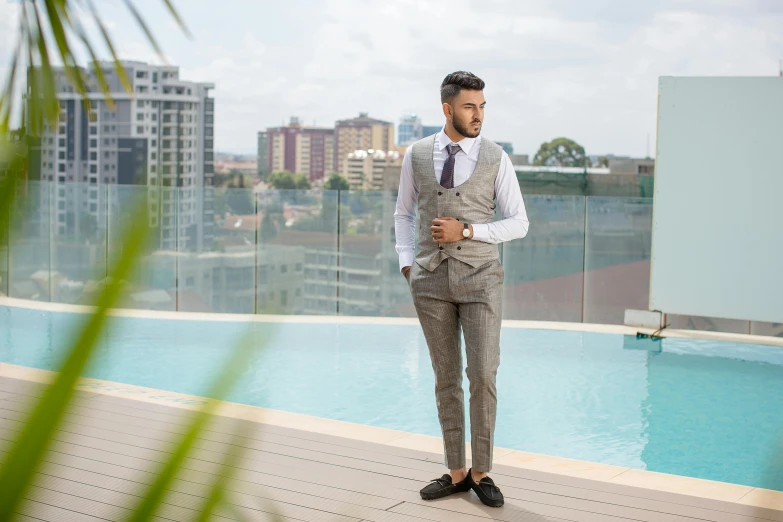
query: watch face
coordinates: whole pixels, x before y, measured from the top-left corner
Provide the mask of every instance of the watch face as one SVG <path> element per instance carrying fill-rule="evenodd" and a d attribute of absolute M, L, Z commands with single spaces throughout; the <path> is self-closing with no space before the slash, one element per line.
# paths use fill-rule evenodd
<path fill-rule="evenodd" d="M 467 238 L 470 234 L 470 230 L 468 228 L 464 228 L 466 229 L 463 229 L 463 236 Z"/>

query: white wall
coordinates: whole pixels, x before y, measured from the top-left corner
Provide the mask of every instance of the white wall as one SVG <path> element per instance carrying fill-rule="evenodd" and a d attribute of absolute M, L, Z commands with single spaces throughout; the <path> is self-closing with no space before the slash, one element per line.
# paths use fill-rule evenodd
<path fill-rule="evenodd" d="M 650 308 L 670 313 L 783 323 L 783 77 L 686 78 L 662 77 L 659 84 L 658 135 L 655 180 Z"/>

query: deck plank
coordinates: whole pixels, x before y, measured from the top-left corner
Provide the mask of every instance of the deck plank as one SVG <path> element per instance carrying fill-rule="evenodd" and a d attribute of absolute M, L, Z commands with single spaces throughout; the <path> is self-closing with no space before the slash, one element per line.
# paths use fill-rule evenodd
<path fill-rule="evenodd" d="M 505 466 L 496 466 L 492 474 L 506 496 L 506 507 L 499 509 L 485 508 L 471 492 L 434 502 L 421 501 L 418 492 L 422 485 L 443 472 L 440 455 L 336 436 L 217 416 L 197 441 L 158 515 L 160 520 L 188 520 L 205 496 L 227 452 L 241 452 L 241 461 L 228 484 L 230 504 L 249 520 L 301 520 L 309 522 L 413 522 L 421 519 L 436 522 L 479 522 L 490 520 L 533 522 L 703 522 L 783 522 L 783 512 L 720 501 Z M 171 439 L 183 434 L 192 410 L 91 393 L 79 396 L 56 435 L 55 441 L 19 515 L 29 521 L 85 522 L 122 519 L 169 454 Z M 0 377 L 0 454 L 4 454 L 21 429 L 32 400 L 42 395 L 43 385 Z M 215 512 L 214 520 L 236 520 L 236 514 L 224 506 Z M 234 429 L 246 430 L 238 441 L 231 439 Z"/>

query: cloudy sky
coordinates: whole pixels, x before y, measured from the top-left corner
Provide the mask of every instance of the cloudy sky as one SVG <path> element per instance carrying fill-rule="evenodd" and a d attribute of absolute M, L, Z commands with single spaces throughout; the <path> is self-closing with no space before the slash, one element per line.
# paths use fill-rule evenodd
<path fill-rule="evenodd" d="M 367 112 L 374 117 L 397 122 L 402 113 L 417 112 L 427 125 L 443 124 L 438 88 L 445 74 L 464 68 L 485 79 L 487 103 L 484 136 L 500 141 L 512 141 L 517 152 L 534 154 L 541 142 L 564 135 L 584 145 L 590 154 L 646 155 L 648 139 L 654 155 L 657 81 L 661 75 L 777 75 L 783 55 L 783 0 L 453 0 L 447 3 L 422 0 L 293 0 L 277 1 L 235 0 L 174 0 L 194 37 L 187 40 L 162 6 L 162 0 L 137 0 L 172 65 L 180 65 L 182 79 L 215 82 L 217 150 L 255 153 L 256 132 L 297 116 L 308 124 L 333 125 L 334 121 Z M 97 1 L 124 58 L 158 63 L 158 59 L 130 18 L 120 0 Z M 13 40 L 17 1 L 0 0 L 0 78 L 5 78 Z"/>

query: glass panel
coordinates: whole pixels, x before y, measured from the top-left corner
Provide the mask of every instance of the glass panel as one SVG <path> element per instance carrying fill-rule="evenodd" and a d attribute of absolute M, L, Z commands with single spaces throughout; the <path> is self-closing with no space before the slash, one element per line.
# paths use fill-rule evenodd
<path fill-rule="evenodd" d="M 92 289 L 107 275 L 106 256 L 107 213 L 106 201 L 107 186 L 82 183 L 58 184 L 51 192 L 51 275 L 52 302 L 69 303 L 92 304 Z"/>
<path fill-rule="evenodd" d="M 50 301 L 50 183 L 32 181 L 21 185 L 20 192 L 14 202 L 10 223 L 9 256 L 9 297 L 43 301 Z M 55 190 L 55 185 L 51 184 L 51 190 Z"/>
<path fill-rule="evenodd" d="M 666 314 L 666 321 L 668 328 L 732 333 L 746 334 L 750 333 L 750 325 L 749 321 L 684 315 Z"/>
<path fill-rule="evenodd" d="M 755 322 L 751 322 L 751 333 L 755 335 L 774 336 L 779 337 L 783 337 L 783 323 L 775 323 L 757 322 L 753 321 Z"/>
<path fill-rule="evenodd" d="M 304 315 L 337 315 L 337 246 L 338 242 L 337 225 L 337 206 L 338 196 L 337 191 L 271 190 L 258 193 L 258 213 L 257 298 L 256 305 L 258 313 L 278 313 Z"/>
<path fill-rule="evenodd" d="M 177 190 L 173 188 L 138 186 L 110 185 L 108 189 L 109 209 L 108 250 L 108 269 L 109 273 L 123 251 L 122 239 L 127 226 L 132 223 L 146 223 L 151 229 L 148 243 L 134 273 L 129 278 L 127 291 L 123 292 L 119 307 L 140 309 L 176 311 L 176 286 Z"/>
<path fill-rule="evenodd" d="M 585 250 L 584 322 L 593 323 L 623 324 L 625 309 L 647 310 L 649 305 L 649 283 L 652 216 L 652 198 L 631 198 L 589 197 L 587 201 Z"/>
<path fill-rule="evenodd" d="M 179 311 L 251 314 L 255 313 L 256 207 L 252 189 L 242 188 L 203 188 L 186 187 L 179 189 L 179 213 L 178 284 L 177 290 Z"/>
<path fill-rule="evenodd" d="M 524 200 L 531 225 L 528 235 L 522 239 L 502 244 L 502 256 L 505 275 L 504 302 L 504 319 L 580 322 L 582 318 L 582 277 L 584 238 L 584 198 L 579 196 L 557 196 L 527 195 Z"/>
<path fill-rule="evenodd" d="M 340 193 L 341 210 L 340 223 L 340 249 L 339 314 L 344 315 L 354 315 L 396 317 L 416 317 L 408 285 L 401 273 L 395 248 L 394 215 L 396 196 L 394 192 L 370 192 L 352 191 Z"/>

